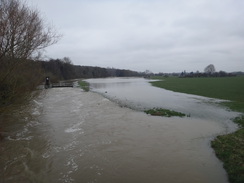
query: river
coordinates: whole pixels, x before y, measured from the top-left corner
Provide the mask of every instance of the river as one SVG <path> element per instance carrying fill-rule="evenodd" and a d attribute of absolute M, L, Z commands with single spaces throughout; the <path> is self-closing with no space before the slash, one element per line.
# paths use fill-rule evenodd
<path fill-rule="evenodd" d="M 153 87 L 143 78 L 109 78 L 107 79 L 94 79 L 86 80 L 91 84 L 92 92 L 84 92 L 78 88 L 55 88 L 42 91 L 40 95 L 27 105 L 17 108 L 10 113 L 6 112 L 0 116 L 0 125 L 3 129 L 5 138 L 0 141 L 0 182 L 5 183 L 23 182 L 46 183 L 51 182 L 70 183 L 74 182 L 89 183 L 110 183 L 138 182 L 142 183 L 153 182 L 186 183 L 207 183 L 211 182 L 218 183 L 228 183 L 226 172 L 222 167 L 222 163 L 218 160 L 210 146 L 210 140 L 217 135 L 232 132 L 238 127 L 229 120 L 237 114 L 220 107 L 217 100 L 196 96 L 177 93 Z M 169 118 L 150 116 L 141 111 L 152 107 L 162 107 L 186 113 L 192 116 L 183 118 L 175 117 Z"/>

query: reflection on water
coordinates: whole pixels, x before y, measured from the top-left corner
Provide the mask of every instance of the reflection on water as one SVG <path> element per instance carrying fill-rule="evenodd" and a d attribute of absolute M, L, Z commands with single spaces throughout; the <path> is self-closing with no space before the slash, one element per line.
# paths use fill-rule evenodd
<path fill-rule="evenodd" d="M 234 129 L 235 125 L 231 126 L 227 119 L 235 114 L 228 112 L 204 102 L 208 99 L 184 95 L 163 90 L 152 87 L 143 79 L 99 79 L 89 80 L 94 91 L 99 92 L 107 97 L 116 101 L 121 105 L 125 105 L 140 110 L 144 108 L 161 106 L 188 113 L 191 106 L 197 107 L 203 114 L 196 109 L 192 113 L 192 118 L 168 118 L 149 116 L 139 111 L 135 111 L 128 108 L 121 107 L 98 94 L 90 92 L 83 92 L 77 88 L 59 88 L 46 90 L 35 100 L 29 105 L 10 114 L 0 115 L 0 124 L 4 129 L 5 140 L 0 141 L 0 182 L 8 183 L 19 182 L 58 182 L 63 183 L 82 182 L 86 183 L 95 182 L 107 183 L 122 182 L 145 182 L 196 183 L 207 183 L 211 182 L 220 183 L 227 183 L 227 177 L 222 165 L 215 156 L 209 144 L 210 140 L 216 135 Z M 216 110 L 208 116 L 206 106 L 212 107 Z M 170 104 L 170 98 L 172 99 L 174 104 Z M 160 95 L 156 96 L 157 91 Z M 165 96 L 168 92 L 169 97 Z"/>

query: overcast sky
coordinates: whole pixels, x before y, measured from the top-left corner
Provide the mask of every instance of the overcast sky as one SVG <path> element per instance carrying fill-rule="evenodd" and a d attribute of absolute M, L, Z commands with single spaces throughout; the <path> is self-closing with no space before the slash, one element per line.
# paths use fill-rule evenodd
<path fill-rule="evenodd" d="M 53 24 L 57 31 L 64 36 L 57 44 L 47 48 L 44 54 L 49 58 L 58 58 L 69 57 L 75 65 L 109 67 L 139 71 L 149 70 L 155 73 L 160 72 L 180 72 L 184 70 L 188 72 L 195 71 L 203 71 L 206 66 L 213 63 L 217 71 L 244 71 L 244 0 L 25 0 L 29 5 L 39 10 L 45 21 Z"/>

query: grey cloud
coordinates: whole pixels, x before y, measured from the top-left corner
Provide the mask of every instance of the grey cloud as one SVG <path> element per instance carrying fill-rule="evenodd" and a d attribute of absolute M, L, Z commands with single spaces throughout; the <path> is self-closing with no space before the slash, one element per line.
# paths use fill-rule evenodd
<path fill-rule="evenodd" d="M 244 69 L 244 32 L 244 13 L 243 9 L 244 5 L 244 1 L 240 0 L 197 0 L 174 0 L 170 1 L 162 0 L 143 1 L 135 0 L 118 1 L 104 0 L 99 1 L 69 0 L 44 0 L 40 1 L 34 0 L 27 0 L 38 7 L 45 15 L 46 19 L 52 21 L 53 23 L 64 36 L 58 44 L 48 48 L 46 54 L 50 57 L 54 58 L 56 57 L 61 58 L 67 56 L 71 58 L 75 64 L 107 67 L 111 67 L 141 71 L 148 69 L 154 72 L 179 72 L 183 70 L 194 71 L 199 70 L 203 70 L 205 66 L 211 63 L 215 65 L 217 69 L 221 70 L 232 71 Z"/>

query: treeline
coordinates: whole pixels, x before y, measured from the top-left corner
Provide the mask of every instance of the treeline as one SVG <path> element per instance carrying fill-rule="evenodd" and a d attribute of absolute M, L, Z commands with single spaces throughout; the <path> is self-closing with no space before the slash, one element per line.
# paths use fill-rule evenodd
<path fill-rule="evenodd" d="M 224 71 L 220 71 L 218 72 L 208 73 L 204 72 L 204 73 L 199 72 L 193 73 L 195 72 L 185 73 L 187 72 L 182 72 L 179 77 L 189 77 L 187 78 L 191 77 L 189 78 L 194 77 L 233 77 L 237 75 L 234 73 L 228 73 Z"/>
<path fill-rule="evenodd" d="M 49 76 L 52 82 L 57 82 L 61 80 L 65 80 L 81 78 L 90 78 L 113 77 L 134 77 L 143 76 L 143 73 L 139 73 L 134 71 L 129 70 L 125 70 L 110 68 L 106 68 L 86 66 L 82 66 L 74 65 L 70 62 L 63 59 L 52 59 L 48 61 L 36 61 L 25 59 L 18 59 L 3 57 L 0 61 L 0 107 L 8 105 L 19 101 L 29 97 L 31 92 L 35 90 L 37 86 L 41 84 L 45 81 L 45 77 Z"/>
<path fill-rule="evenodd" d="M 0 107 L 15 103 L 25 99 L 30 96 L 31 92 L 35 90 L 38 84 L 39 85 L 42 81 L 44 76 L 42 66 L 38 63 L 30 60 L 24 59 L 17 59 L 6 57 L 2 57 L 0 60 Z"/>
<path fill-rule="evenodd" d="M 52 59 L 48 61 L 38 61 L 38 62 L 41 66 L 43 70 L 45 75 L 50 77 L 53 82 L 60 80 L 64 80 L 80 78 L 93 78 L 112 77 L 132 77 L 143 76 L 143 73 L 139 73 L 134 71 L 129 70 L 125 70 L 110 68 L 105 68 L 88 66 L 84 66 L 74 65 L 62 59 Z"/>
<path fill-rule="evenodd" d="M 66 62 L 62 59 L 52 59 L 48 61 L 38 61 L 38 62 L 41 66 L 46 76 L 48 76 L 54 81 L 60 80 L 64 80 L 80 78 L 93 78 L 112 77 L 132 77 L 143 76 L 143 73 L 140 73 L 135 71 L 110 68 L 106 68 L 87 66 L 74 65 L 68 62 Z"/>

